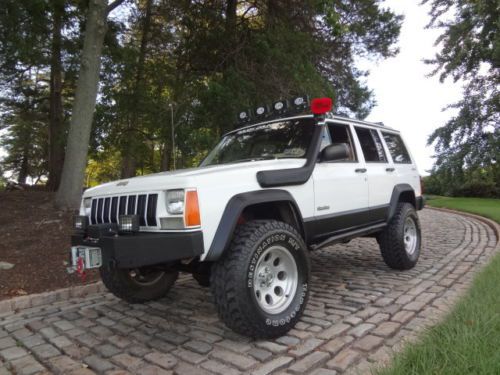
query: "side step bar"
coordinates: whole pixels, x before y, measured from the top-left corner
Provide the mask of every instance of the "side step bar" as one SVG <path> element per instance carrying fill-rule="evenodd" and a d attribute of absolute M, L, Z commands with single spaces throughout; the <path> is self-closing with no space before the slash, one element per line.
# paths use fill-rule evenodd
<path fill-rule="evenodd" d="M 354 238 L 368 235 L 378 231 L 383 228 L 388 224 L 384 223 L 380 223 L 367 227 L 358 229 L 333 236 L 323 241 L 318 244 L 310 246 L 311 250 L 315 250 L 319 249 L 328 245 L 332 245 L 338 243 Z"/>

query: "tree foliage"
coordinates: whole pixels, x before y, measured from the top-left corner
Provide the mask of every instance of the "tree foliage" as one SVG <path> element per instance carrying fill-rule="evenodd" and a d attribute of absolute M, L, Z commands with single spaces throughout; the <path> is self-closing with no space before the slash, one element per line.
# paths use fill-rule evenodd
<path fill-rule="evenodd" d="M 99 106 L 96 130 L 101 137 L 96 140 L 101 147 L 120 151 L 126 160 L 127 153 L 134 155 L 136 165 L 132 174 L 122 165 L 122 177 L 145 171 L 165 170 L 172 167 L 171 114 L 169 104 L 173 105 L 178 167 L 195 165 L 221 134 L 233 128 L 235 116 L 238 110 L 297 94 L 324 95 L 334 96 L 338 112 L 365 118 L 373 104 L 372 94 L 363 82 L 366 73 L 358 70 L 354 61 L 356 56 L 369 56 L 373 58 L 386 58 L 398 52 L 395 46 L 400 29 L 401 17 L 381 7 L 377 0 L 355 1 L 312 0 L 304 1 L 231 1 L 187 2 L 153 2 L 148 14 L 148 1 L 141 1 L 134 4 L 127 23 L 131 25 L 125 42 L 118 44 L 104 64 L 103 99 Z M 146 23 L 149 29 L 149 35 L 143 35 Z M 136 81 L 140 74 L 140 84 Z"/>
<path fill-rule="evenodd" d="M 171 169 L 176 158 L 176 168 L 196 165 L 221 134 L 235 127 L 235 115 L 238 110 L 298 94 L 326 95 L 334 97 L 338 113 L 364 118 L 374 104 L 372 94 L 364 82 L 367 73 L 356 67 L 356 59 L 361 56 L 379 60 L 395 55 L 402 17 L 383 7 L 380 0 L 204 0 L 128 0 L 108 20 L 108 29 L 103 50 L 99 92 L 90 142 L 90 158 L 87 181 L 94 184 L 108 179 Z M 0 18 L 0 49 L 12 51 L 10 68 L 0 60 L 0 71 L 7 98 L 13 98 L 12 89 L 24 86 L 20 81 L 15 84 L 9 80 L 11 70 L 18 74 L 24 67 L 33 66 L 50 78 L 51 70 L 52 0 L 35 0 L 19 7 L 26 21 L 17 35 L 7 31 L 11 15 Z M 65 125 L 70 117 L 86 9 L 88 1 L 69 0 L 64 2 L 64 9 L 61 56 L 63 75 Z M 35 109 L 42 118 L 41 128 L 47 135 L 50 115 L 47 107 Z M 1 123 L 9 132 L 8 144 L 14 143 L 16 137 L 12 119 Z M 40 156 L 47 171 L 48 153 L 46 140 L 42 139 L 41 149 L 47 153 Z M 175 150 L 172 146 L 172 116 L 175 129 Z M 20 119 L 12 110 L 12 104 L 5 104 L 8 112 Z M 42 30 L 30 30 L 39 24 Z M 28 13 L 25 7 L 36 8 Z"/>
<path fill-rule="evenodd" d="M 75 68 L 78 57 L 80 35 L 81 9 L 82 5 L 77 1 L 51 0 L 37 0 L 22 2 L 11 0 L 4 0 L 0 9 L 0 98 L 1 104 L 0 127 L 7 130 L 8 136 L 4 141 L 9 152 L 5 167 L 23 180 L 23 174 L 19 175 L 20 166 L 15 160 L 25 160 L 28 165 L 38 165 L 35 175 L 29 175 L 35 179 L 41 176 L 48 177 L 52 190 L 58 186 L 64 156 L 67 122 L 70 110 L 75 79 Z M 36 134 L 39 128 L 45 136 L 37 138 L 36 148 L 44 150 L 43 153 L 22 153 L 23 147 L 10 147 L 9 138 L 14 143 L 22 143 L 26 136 L 21 134 L 26 127 L 28 132 L 31 126 Z M 34 116 L 37 120 L 25 120 Z"/>
<path fill-rule="evenodd" d="M 449 106 L 457 110 L 457 114 L 443 126 L 435 130 L 430 136 L 428 142 L 435 145 L 436 155 L 436 162 L 432 173 L 438 175 L 435 180 L 440 182 L 444 192 L 459 195 L 475 191 L 467 187 L 480 185 L 491 186 L 500 184 L 500 50 L 500 35 L 499 31 L 500 9 L 497 0 L 460 0 L 452 2 L 447 0 L 424 0 L 423 3 L 429 3 L 431 7 L 431 21 L 429 26 L 440 28 L 444 31 L 436 42 L 442 49 L 429 63 L 435 67 L 434 74 L 438 75 L 442 81 L 448 78 L 464 83 L 463 100 Z M 489 193 L 481 193 L 490 196 L 500 193 L 497 189 L 489 189 Z M 478 192 L 486 189 L 476 188 Z"/>
<path fill-rule="evenodd" d="M 0 141 L 0 146 L 6 151 L 7 155 L 2 162 L 2 168 L 9 171 L 17 177 L 18 183 L 37 182 L 48 171 L 47 160 L 47 126 L 48 111 L 47 104 L 43 101 L 39 101 L 40 96 L 47 95 L 47 88 L 39 85 L 38 76 L 35 72 L 35 81 L 28 79 L 23 82 L 22 88 L 13 91 L 14 95 L 10 99 L 0 102 L 1 120 L 0 131 L 7 129 L 8 131 Z M 27 181 L 29 177 L 32 181 Z"/>

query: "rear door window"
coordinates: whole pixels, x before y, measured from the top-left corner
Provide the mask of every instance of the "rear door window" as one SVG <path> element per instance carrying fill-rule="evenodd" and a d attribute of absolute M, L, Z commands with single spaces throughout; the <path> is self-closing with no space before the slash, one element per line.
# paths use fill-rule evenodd
<path fill-rule="evenodd" d="M 402 139 L 399 135 L 390 133 L 383 133 L 382 134 L 392 158 L 394 163 L 401 164 L 411 164 L 412 162 L 410 156 L 406 147 Z"/>
<path fill-rule="evenodd" d="M 358 137 L 362 150 L 364 157 L 366 162 L 379 162 L 386 163 L 387 159 L 382 143 L 377 131 L 373 129 L 364 128 L 356 127 L 356 133 Z"/>

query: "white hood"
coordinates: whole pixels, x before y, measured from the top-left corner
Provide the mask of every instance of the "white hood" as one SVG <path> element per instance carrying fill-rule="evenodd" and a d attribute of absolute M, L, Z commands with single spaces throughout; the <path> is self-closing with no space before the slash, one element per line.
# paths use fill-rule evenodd
<path fill-rule="evenodd" d="M 84 193 L 84 197 L 94 197 L 99 196 L 114 195 L 183 188 L 196 188 L 202 183 L 204 187 L 208 187 L 207 184 L 212 184 L 215 186 L 232 182 L 238 184 L 249 180 L 256 181 L 256 172 L 263 170 L 284 169 L 301 167 L 305 164 L 305 159 L 280 159 L 276 160 L 255 161 L 186 169 L 170 172 L 164 172 L 115 181 L 107 183 L 88 189 Z"/>

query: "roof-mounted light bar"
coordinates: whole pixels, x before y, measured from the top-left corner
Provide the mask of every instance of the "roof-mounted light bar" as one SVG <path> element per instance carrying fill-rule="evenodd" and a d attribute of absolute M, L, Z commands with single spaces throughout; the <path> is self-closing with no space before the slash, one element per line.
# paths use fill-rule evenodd
<path fill-rule="evenodd" d="M 307 95 L 299 96 L 290 99 L 282 99 L 274 102 L 271 106 L 265 105 L 258 106 L 253 111 L 245 110 L 238 113 L 238 124 L 245 124 L 251 122 L 256 122 L 268 119 L 278 118 L 286 114 L 287 115 L 299 114 L 308 110 L 309 106 L 309 98 Z"/>

